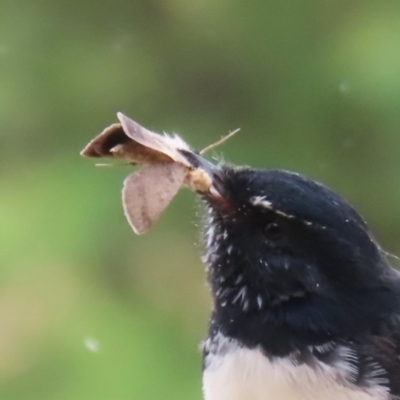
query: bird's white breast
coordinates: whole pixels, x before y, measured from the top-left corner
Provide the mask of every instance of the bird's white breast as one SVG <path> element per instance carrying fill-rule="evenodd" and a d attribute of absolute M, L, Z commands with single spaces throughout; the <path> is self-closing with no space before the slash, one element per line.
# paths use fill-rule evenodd
<path fill-rule="evenodd" d="M 252 349 L 242 347 L 230 340 L 223 344 L 219 344 L 220 348 L 218 352 L 207 354 L 205 361 L 205 369 L 203 375 L 203 390 L 205 400 L 385 400 L 389 399 L 387 391 L 382 387 L 378 386 L 369 388 L 368 391 L 346 385 L 344 375 L 346 371 L 326 365 L 316 360 L 312 366 L 303 364 L 296 366 L 291 358 L 276 358 L 271 360 L 263 354 L 258 348 Z"/>

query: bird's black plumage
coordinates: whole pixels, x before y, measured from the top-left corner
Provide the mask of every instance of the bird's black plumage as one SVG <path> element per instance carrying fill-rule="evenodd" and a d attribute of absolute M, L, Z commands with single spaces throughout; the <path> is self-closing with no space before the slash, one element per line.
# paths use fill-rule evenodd
<path fill-rule="evenodd" d="M 400 275 L 388 265 L 385 254 L 375 240 L 365 222 L 350 204 L 340 196 L 324 186 L 297 174 L 284 171 L 272 171 L 221 167 L 215 177 L 219 198 L 208 197 L 207 248 L 206 260 L 214 304 L 209 333 L 209 344 L 220 333 L 248 348 L 261 348 L 267 358 L 292 357 L 296 363 L 312 363 L 315 359 L 330 366 L 341 355 L 340 349 L 346 348 L 351 355 L 345 360 L 351 372 L 346 383 L 362 388 L 374 384 L 384 386 L 392 396 L 400 396 Z M 205 347 L 205 358 L 210 350 L 210 346 Z"/>

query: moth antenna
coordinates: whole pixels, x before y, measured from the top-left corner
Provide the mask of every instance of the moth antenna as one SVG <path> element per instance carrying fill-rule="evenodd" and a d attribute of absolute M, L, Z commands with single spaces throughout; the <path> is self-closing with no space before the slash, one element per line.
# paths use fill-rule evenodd
<path fill-rule="evenodd" d="M 211 150 L 221 145 L 233 136 L 238 132 L 240 131 L 240 128 L 237 129 L 229 133 L 216 142 L 206 147 L 199 152 L 200 155 L 202 155 Z"/>
<path fill-rule="evenodd" d="M 97 167 L 119 167 L 123 166 L 132 165 L 128 163 L 120 164 L 116 164 L 102 163 L 98 163 L 94 165 Z"/>

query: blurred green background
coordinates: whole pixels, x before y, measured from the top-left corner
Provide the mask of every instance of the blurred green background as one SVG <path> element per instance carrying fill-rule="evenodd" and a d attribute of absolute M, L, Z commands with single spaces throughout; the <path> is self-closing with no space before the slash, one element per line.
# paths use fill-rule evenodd
<path fill-rule="evenodd" d="M 153 130 L 181 133 L 190 144 L 201 148 L 238 126 L 242 133 L 214 153 L 232 163 L 295 170 L 328 184 L 353 202 L 368 221 L 385 249 L 400 254 L 400 1 L 312 0 L 295 1 L 269 0 L 247 2 L 236 0 L 102 0 L 96 1 L 2 0 L 0 18 L 0 171 L 1 177 L 0 216 L 0 398 L 10 400 L 178 400 L 201 400 L 201 364 L 198 344 L 205 335 L 210 302 L 200 258 L 203 248 L 198 234 L 202 210 L 192 193 L 182 191 L 150 234 L 136 238 L 124 218 L 120 198 L 121 183 L 129 168 L 100 169 L 79 156 L 79 151 L 121 111 Z"/>

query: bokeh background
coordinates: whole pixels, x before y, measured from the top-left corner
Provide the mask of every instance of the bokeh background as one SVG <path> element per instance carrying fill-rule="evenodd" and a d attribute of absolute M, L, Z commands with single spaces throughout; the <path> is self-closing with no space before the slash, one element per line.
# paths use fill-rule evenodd
<path fill-rule="evenodd" d="M 136 238 L 123 217 L 120 197 L 121 183 L 130 168 L 96 169 L 92 160 L 82 159 L 78 153 L 90 139 L 115 120 L 119 110 L 154 130 L 180 133 L 190 143 L 199 149 L 239 126 L 242 133 L 210 156 L 224 157 L 230 163 L 295 170 L 328 184 L 351 200 L 365 216 L 385 249 L 400 254 L 400 5 L 398 1 L 337 0 L 333 1 L 309 0 L 296 1 L 268 0 L 249 2 L 237 0 L 68 0 L 2 0 L 0 18 L 0 241 L 0 398 L 10 400 L 201 400 L 201 364 L 198 344 L 205 335 L 210 302 L 200 258 L 203 247 L 198 235 L 202 209 L 192 193 L 182 191 L 150 234 Z"/>

